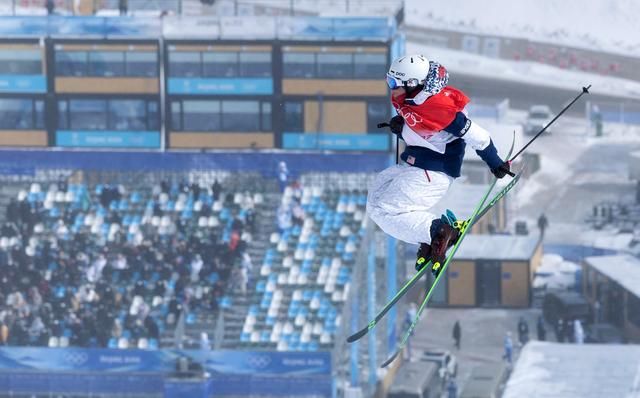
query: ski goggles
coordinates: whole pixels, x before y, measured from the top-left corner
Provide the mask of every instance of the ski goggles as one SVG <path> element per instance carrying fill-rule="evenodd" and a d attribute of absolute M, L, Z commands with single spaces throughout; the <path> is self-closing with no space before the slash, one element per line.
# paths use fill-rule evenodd
<path fill-rule="evenodd" d="M 405 81 L 403 81 L 399 79 L 389 75 L 386 75 L 386 81 L 390 89 L 394 90 L 395 89 L 402 87 L 413 88 L 417 87 L 421 83 L 418 79 L 414 78 L 409 79 Z"/>

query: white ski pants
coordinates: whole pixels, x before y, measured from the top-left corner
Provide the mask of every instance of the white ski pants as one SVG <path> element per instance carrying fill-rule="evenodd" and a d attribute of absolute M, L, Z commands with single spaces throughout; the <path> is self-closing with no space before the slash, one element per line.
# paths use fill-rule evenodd
<path fill-rule="evenodd" d="M 405 164 L 398 164 L 383 170 L 369 186 L 366 209 L 369 216 L 383 231 L 397 239 L 414 244 L 431 242 L 430 229 L 432 221 L 441 216 L 431 212 L 431 208 L 438 203 L 445 194 L 454 179 L 442 172 L 428 171 Z"/>

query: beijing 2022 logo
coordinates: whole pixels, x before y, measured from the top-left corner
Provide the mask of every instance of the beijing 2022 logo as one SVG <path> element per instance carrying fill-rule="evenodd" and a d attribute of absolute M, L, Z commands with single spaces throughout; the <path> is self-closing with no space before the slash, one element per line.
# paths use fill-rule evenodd
<path fill-rule="evenodd" d="M 263 369 L 267 367 L 270 363 L 272 359 L 268 356 L 264 355 L 252 355 L 247 358 L 247 365 L 252 368 L 257 369 Z"/>

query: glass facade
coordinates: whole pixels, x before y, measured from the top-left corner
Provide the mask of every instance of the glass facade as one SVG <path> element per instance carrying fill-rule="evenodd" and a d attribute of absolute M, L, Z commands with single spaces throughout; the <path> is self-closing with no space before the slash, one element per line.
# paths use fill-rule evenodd
<path fill-rule="evenodd" d="M 44 128 L 44 100 L 9 98 L 0 98 L 0 129 L 7 130 L 36 130 Z"/>
<path fill-rule="evenodd" d="M 380 79 L 384 77 L 387 70 L 387 58 L 386 53 L 378 53 L 322 52 L 294 52 L 292 51 L 283 53 L 283 77 L 288 78 L 308 78 L 331 79 Z"/>
<path fill-rule="evenodd" d="M 272 119 L 271 104 L 266 101 L 240 100 L 177 100 L 171 102 L 171 127 L 173 131 L 209 132 L 222 131 L 246 132 L 267 131 L 272 131 Z"/>
<path fill-rule="evenodd" d="M 56 51 L 55 56 L 55 68 L 57 76 L 70 77 L 158 77 L 158 57 L 156 52 L 94 51 Z"/>
<path fill-rule="evenodd" d="M 216 51 L 203 51 L 199 52 L 185 51 L 169 51 L 169 77 L 196 78 L 227 78 L 242 77 L 251 78 L 272 76 L 272 56 L 270 52 Z"/>
<path fill-rule="evenodd" d="M 111 99 L 72 99 L 58 101 L 57 111 L 58 130 L 84 130 L 139 131 L 154 131 L 159 129 L 158 102 L 153 100 Z"/>
<path fill-rule="evenodd" d="M 0 75 L 39 75 L 43 74 L 43 52 L 40 50 L 27 50 L 5 49 L 0 49 Z"/>

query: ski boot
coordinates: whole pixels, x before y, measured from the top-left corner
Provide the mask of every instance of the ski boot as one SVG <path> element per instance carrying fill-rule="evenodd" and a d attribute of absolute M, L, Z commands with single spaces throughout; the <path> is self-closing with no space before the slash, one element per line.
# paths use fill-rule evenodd
<path fill-rule="evenodd" d="M 459 221 L 451 210 L 447 210 L 445 214 L 439 219 L 433 221 L 431 227 L 431 232 L 432 240 L 431 244 L 421 243 L 420 247 L 417 254 L 416 271 L 420 271 L 430 259 L 432 263 L 432 274 L 437 278 L 446 259 L 446 251 L 456 243 L 460 235 L 468 225 L 468 221 Z"/>

